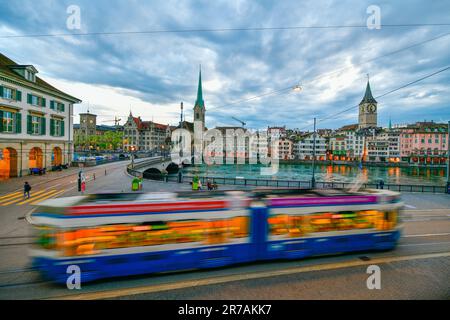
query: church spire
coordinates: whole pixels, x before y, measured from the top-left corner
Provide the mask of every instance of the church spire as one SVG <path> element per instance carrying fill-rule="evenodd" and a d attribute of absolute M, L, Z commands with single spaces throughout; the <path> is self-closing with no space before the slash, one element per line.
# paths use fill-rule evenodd
<path fill-rule="evenodd" d="M 195 106 L 200 106 L 198 107 L 204 108 L 204 102 L 202 94 L 202 88 L 201 71 L 201 66 L 200 64 L 199 75 L 199 80 L 198 85 L 197 98 L 195 104 Z"/>
<path fill-rule="evenodd" d="M 377 101 L 373 98 L 370 86 L 370 83 L 368 79 L 365 94 L 363 100 L 362 99 L 361 103 L 377 103 Z"/>

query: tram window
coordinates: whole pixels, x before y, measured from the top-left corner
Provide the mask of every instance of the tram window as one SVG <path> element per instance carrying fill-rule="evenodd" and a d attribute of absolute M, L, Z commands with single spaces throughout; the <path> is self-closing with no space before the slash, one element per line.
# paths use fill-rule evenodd
<path fill-rule="evenodd" d="M 249 233 L 249 224 L 248 217 L 235 217 L 235 218 L 215 220 L 194 220 L 160 221 L 148 222 L 141 224 L 121 224 L 100 226 L 96 227 L 72 230 L 65 230 L 58 233 L 55 248 L 62 250 L 65 255 L 86 255 L 99 253 L 102 249 L 109 249 L 142 246 L 147 246 L 195 242 L 204 244 L 221 243 L 225 243 L 237 238 L 248 237 Z"/>
<path fill-rule="evenodd" d="M 373 210 L 364 210 L 362 211 L 328 212 L 300 215 L 273 215 L 268 218 L 269 230 L 270 235 L 292 237 L 297 237 L 318 232 L 345 231 L 345 230 L 368 229 L 387 230 L 393 228 L 396 222 L 396 211 L 384 212 Z"/>
<path fill-rule="evenodd" d="M 37 228 L 37 234 L 36 241 L 37 245 L 45 249 L 55 249 L 56 245 L 56 231 L 53 227 L 41 226 Z"/>

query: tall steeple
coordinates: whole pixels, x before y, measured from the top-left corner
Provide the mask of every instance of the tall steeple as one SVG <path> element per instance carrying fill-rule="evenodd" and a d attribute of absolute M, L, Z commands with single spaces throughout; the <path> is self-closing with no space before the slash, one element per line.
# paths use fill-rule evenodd
<path fill-rule="evenodd" d="M 370 86 L 370 83 L 368 79 L 367 84 L 365 94 L 361 103 L 377 103 L 377 102 L 373 97 Z"/>
<path fill-rule="evenodd" d="M 205 111 L 206 113 L 205 104 L 203 99 L 202 90 L 201 69 L 201 65 L 200 67 L 199 74 L 198 87 L 197 96 L 194 107 L 194 122 L 197 121 L 201 121 L 203 130 L 205 129 Z"/>
<path fill-rule="evenodd" d="M 201 66 L 200 64 L 198 86 L 197 96 L 195 104 L 195 106 L 200 106 L 198 107 L 204 108 L 205 107 L 202 92 L 202 88 L 201 71 Z"/>
<path fill-rule="evenodd" d="M 373 96 L 371 91 L 369 79 L 367 79 L 367 83 L 365 93 L 363 98 L 359 105 L 359 128 L 377 127 L 377 102 Z"/>

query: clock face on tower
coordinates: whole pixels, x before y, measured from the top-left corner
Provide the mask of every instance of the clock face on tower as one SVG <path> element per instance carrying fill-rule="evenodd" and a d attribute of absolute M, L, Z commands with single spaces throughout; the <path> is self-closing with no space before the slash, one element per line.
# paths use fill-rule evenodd
<path fill-rule="evenodd" d="M 376 106 L 372 104 L 373 105 L 369 105 L 368 110 L 369 112 L 374 113 L 376 110 Z"/>

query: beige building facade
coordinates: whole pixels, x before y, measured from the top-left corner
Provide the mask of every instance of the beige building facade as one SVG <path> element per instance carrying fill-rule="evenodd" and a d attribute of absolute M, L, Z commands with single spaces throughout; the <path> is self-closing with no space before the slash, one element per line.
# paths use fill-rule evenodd
<path fill-rule="evenodd" d="M 35 75 L 39 72 L 31 65 L 20 65 L 0 53 L 0 180 L 29 174 L 33 171 L 38 172 L 51 169 L 52 167 L 71 163 L 73 154 L 73 105 L 82 101 L 57 89 Z"/>

